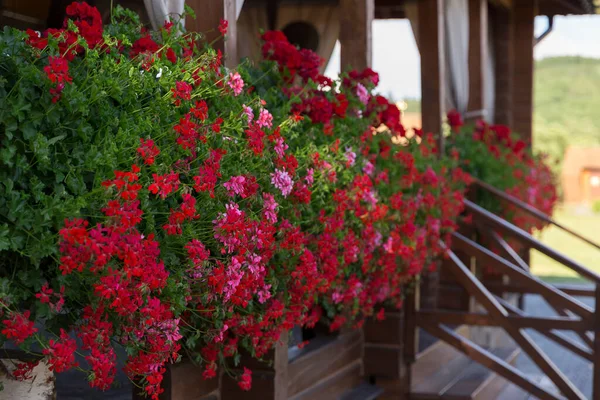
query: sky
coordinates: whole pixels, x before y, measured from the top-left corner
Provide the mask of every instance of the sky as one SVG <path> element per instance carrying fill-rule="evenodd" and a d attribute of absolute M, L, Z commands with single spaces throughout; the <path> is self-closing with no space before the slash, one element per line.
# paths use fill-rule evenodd
<path fill-rule="evenodd" d="M 385 95 L 389 95 L 396 100 L 408 98 L 420 98 L 420 64 L 419 55 L 408 20 L 376 20 L 373 25 L 373 69 L 380 74 L 379 92 Z M 584 16 L 555 17 L 553 31 L 540 43 L 534 48 L 534 58 L 541 59 L 547 57 L 568 55 L 600 58 L 600 15 Z M 339 42 L 335 48 L 331 60 L 326 69 L 326 75 L 331 76 L 338 75 L 340 68 Z M 536 17 L 535 28 L 536 35 L 541 34 L 546 28 L 548 23 L 546 17 Z"/>

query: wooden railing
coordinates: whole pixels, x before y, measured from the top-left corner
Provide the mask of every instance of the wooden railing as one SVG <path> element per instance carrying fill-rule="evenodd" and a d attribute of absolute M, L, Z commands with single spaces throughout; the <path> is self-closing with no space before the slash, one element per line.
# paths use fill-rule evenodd
<path fill-rule="evenodd" d="M 563 397 L 528 378 L 515 368 L 471 340 L 457 334 L 450 326 L 462 325 L 499 327 L 503 329 L 521 349 L 555 385 L 562 395 L 569 399 L 586 399 L 582 393 L 532 339 L 524 329 L 532 329 L 593 364 L 593 399 L 600 399 L 600 319 L 597 306 L 591 307 L 573 296 L 592 296 L 600 305 L 600 275 L 558 251 L 545 245 L 523 230 L 470 201 L 465 201 L 465 210 L 473 216 L 473 225 L 476 235 L 468 237 L 457 232 L 453 236 L 452 249 L 448 249 L 449 262 L 443 264 L 453 275 L 457 281 L 487 313 L 479 312 L 455 312 L 433 309 L 418 309 L 418 302 L 408 300 L 405 312 L 408 331 L 420 328 L 457 349 L 524 390 L 541 399 L 559 399 Z M 595 289 L 550 285 L 529 273 L 529 265 L 504 238 L 509 237 L 526 248 L 535 249 L 580 275 L 594 285 Z M 505 193 L 482 182 L 475 182 L 478 186 L 521 210 L 561 229 L 600 250 L 600 246 L 591 240 L 558 223 L 536 209 Z M 528 315 L 525 311 L 506 301 L 502 296 L 508 292 L 523 294 L 540 294 L 558 316 L 541 317 Z M 508 277 L 509 284 L 497 280 L 490 283 L 480 280 L 471 268 L 466 266 L 455 252 L 460 253 L 476 260 L 476 265 Z M 409 364 L 414 358 L 414 347 L 407 343 L 405 347 L 405 359 Z M 574 341 L 562 332 L 569 331 L 577 334 L 582 341 Z M 485 247 L 481 243 L 492 245 L 495 251 Z"/>

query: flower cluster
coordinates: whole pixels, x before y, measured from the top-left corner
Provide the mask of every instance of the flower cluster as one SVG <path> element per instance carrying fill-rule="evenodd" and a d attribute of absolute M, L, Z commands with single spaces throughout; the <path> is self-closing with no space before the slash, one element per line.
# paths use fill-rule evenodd
<path fill-rule="evenodd" d="M 483 121 L 477 121 L 474 127 L 463 127 L 462 117 L 454 110 L 448 113 L 448 121 L 454 133 L 451 137 L 449 151 L 461 160 L 462 167 L 473 176 L 510 194 L 548 215 L 552 215 L 558 200 L 556 180 L 544 155 L 534 155 L 525 141 L 511 131 L 509 127 L 502 125 L 490 125 Z M 546 226 L 544 222 L 510 204 L 505 203 L 484 191 L 475 193 L 478 203 L 530 233 L 535 229 L 541 230 Z"/>
<path fill-rule="evenodd" d="M 0 177 L 5 187 L 15 187 L 10 201 L 0 201 L 0 214 L 19 223 L 0 230 L 1 273 L 19 279 L 19 291 L 0 280 L 1 335 L 28 349 L 36 340 L 56 373 L 76 367 L 88 371 L 91 386 L 104 390 L 111 386 L 116 370 L 115 342 L 127 349 L 125 373 L 141 382 L 147 395 L 158 399 L 166 366 L 186 354 L 203 365 L 203 378 L 210 379 L 238 362 L 240 350 L 260 359 L 293 327 L 327 323 L 332 331 L 345 326 L 360 327 L 366 317 L 382 318 L 383 305 L 400 306 L 408 283 L 435 266 L 463 208 L 463 190 L 470 181 L 455 159 L 439 154 L 434 135 L 411 134 L 403 128 L 399 108 L 374 92 L 380 78 L 373 70 L 351 71 L 336 82 L 319 74 L 321 60 L 313 51 L 296 49 L 280 31 L 264 33 L 264 62 L 255 67 L 244 65 L 231 72 L 221 66 L 221 53 L 198 45 L 198 34 L 179 34 L 170 21 L 158 32 L 149 32 L 125 11 L 115 10 L 115 17 L 123 23 L 103 27 L 95 9 L 83 3 L 72 4 L 63 30 L 38 34 L 11 33 L 27 39 L 17 49 L 24 68 L 3 59 L 13 100 L 2 103 L 5 128 L 36 153 L 15 148 L 10 139 L 2 142 Z M 253 374 L 245 367 L 237 380 L 242 390 L 250 390 Z M 23 104 L 33 93 L 37 93 L 30 118 L 23 117 Z M 33 321 L 46 321 L 51 337 L 38 334 Z M 17 40 L 0 41 L 0 54 L 13 50 L 5 47 Z M 86 361 L 78 366 L 73 354 L 80 349 Z M 26 378 L 30 366 L 23 366 L 18 373 Z M 224 35 L 228 26 L 224 20 L 218 30 Z"/>
<path fill-rule="evenodd" d="M 292 112 L 305 117 L 300 124 L 304 130 L 301 137 L 287 139 L 288 148 L 294 152 L 304 147 L 307 140 L 316 146 L 312 156 L 311 175 L 316 174 L 328 183 L 327 196 L 308 200 L 306 208 L 300 207 L 303 192 L 311 187 L 296 180 L 292 192 L 307 223 L 301 227 L 310 233 L 309 247 L 314 253 L 324 281 L 319 311 L 334 331 L 345 325 L 360 326 L 364 318 L 375 314 L 377 305 L 387 304 L 401 306 L 405 285 L 422 272 L 435 267 L 435 260 L 443 253 L 441 242 L 449 242 L 449 235 L 456 227 L 455 222 L 463 207 L 462 191 L 469 182 L 469 176 L 456 167 L 457 163 L 449 158 L 440 158 L 434 136 L 429 134 L 423 139 L 413 134 L 409 139 L 400 119 L 400 109 L 383 97 L 371 94 L 380 80 L 372 69 L 352 71 L 342 76 L 340 84 L 318 74 L 319 61 L 291 45 L 281 32 L 266 32 L 263 36 L 263 55 L 276 63 L 283 76 L 284 91 L 293 102 Z M 273 174 L 273 183 L 283 187 L 282 179 Z M 313 74 L 305 74 L 301 71 L 318 71 Z"/>

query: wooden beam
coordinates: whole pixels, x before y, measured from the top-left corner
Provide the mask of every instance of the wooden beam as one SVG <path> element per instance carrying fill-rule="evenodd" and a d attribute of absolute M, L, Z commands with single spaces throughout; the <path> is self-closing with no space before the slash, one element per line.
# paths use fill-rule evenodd
<path fill-rule="evenodd" d="M 271 350 L 264 356 L 262 360 L 258 360 L 247 354 L 242 355 L 242 359 L 239 368 L 243 366 L 248 368 L 253 371 L 252 380 L 252 389 L 249 391 L 244 391 L 238 386 L 236 376 L 241 375 L 242 371 L 238 369 L 231 368 L 228 372 L 223 374 L 221 378 L 220 391 L 220 400 L 252 400 L 256 399 L 267 400 L 284 400 L 288 399 L 287 391 L 288 389 L 288 333 L 286 332 L 281 335 L 280 340 L 276 343 L 275 348 Z"/>
<path fill-rule="evenodd" d="M 488 32 L 488 4 L 487 0 L 469 0 L 469 54 L 468 58 L 469 70 L 469 98 L 468 111 L 473 112 L 486 109 L 485 99 L 486 73 L 486 64 L 488 60 L 487 50 Z"/>
<path fill-rule="evenodd" d="M 583 265 L 555 250 L 545 245 L 525 231 L 468 200 L 465 200 L 466 210 L 473 214 L 474 218 L 480 220 L 485 224 L 490 226 L 499 231 L 518 239 L 520 243 L 530 248 L 535 249 L 579 274 L 583 277 L 592 281 L 598 285 L 600 282 L 600 274 L 587 268 Z"/>
<path fill-rule="evenodd" d="M 483 265 L 494 268 L 495 270 L 507 275 L 513 280 L 526 287 L 530 288 L 531 292 L 541 294 L 545 299 L 571 311 L 585 319 L 592 319 L 594 314 L 594 309 L 572 297 L 568 296 L 536 277 L 518 267 L 475 242 L 455 232 L 453 235 L 453 248 L 459 249 L 472 255 Z"/>
<path fill-rule="evenodd" d="M 442 134 L 442 126 L 444 115 L 445 56 L 444 43 L 444 0 L 420 0 L 418 4 L 418 26 L 419 48 L 421 58 L 422 128 L 425 133 L 429 132 L 439 135 L 440 154 L 442 154 L 444 142 Z"/>
<path fill-rule="evenodd" d="M 339 11 L 340 19 L 340 34 L 339 38 L 341 47 L 341 67 L 343 71 L 349 68 L 360 70 L 371 66 L 372 62 L 372 22 L 374 18 L 374 0 L 340 0 L 340 7 Z"/>
<path fill-rule="evenodd" d="M 600 284 L 596 284 L 596 290 L 595 301 L 596 309 L 594 321 L 594 339 L 593 352 L 595 357 L 595 361 L 593 367 L 593 389 L 592 398 L 600 398 L 600 362 L 598 362 L 598 357 L 600 354 L 600 313 L 598 312 L 598 308 L 600 304 Z"/>
<path fill-rule="evenodd" d="M 591 362 L 594 362 L 594 355 L 587 346 L 576 341 L 561 332 L 553 331 L 541 331 L 540 333 L 579 356 Z M 496 296 L 497 300 L 512 314 L 525 316 L 525 313 L 517 307 L 512 305 L 500 297 Z"/>
<path fill-rule="evenodd" d="M 535 37 L 534 34 L 534 21 L 537 9 L 537 0 L 515 0 L 513 13 L 514 21 L 514 34 L 513 49 L 514 53 L 513 90 L 513 130 L 519 134 L 523 140 L 531 144 L 532 136 L 533 112 L 533 71 L 534 67 L 533 50 Z"/>
<path fill-rule="evenodd" d="M 514 59 L 513 38 L 514 34 L 513 29 L 513 24 L 512 5 L 511 8 L 504 8 L 496 7 L 492 8 L 490 19 L 494 36 L 495 88 L 494 119 L 494 123 L 512 127 L 513 93 L 513 69 Z"/>
<path fill-rule="evenodd" d="M 206 42 L 213 43 L 214 48 L 223 52 L 225 59 L 225 65 L 231 68 L 236 66 L 238 62 L 237 51 L 237 35 L 236 0 L 187 0 L 185 3 L 195 11 L 196 19 L 188 17 L 186 20 L 186 29 L 189 31 L 201 32 L 205 37 Z M 218 29 L 221 19 L 228 20 L 228 31 L 224 42 Z"/>
<path fill-rule="evenodd" d="M 491 3 L 499 7 L 502 7 L 510 9 L 512 6 L 513 1 L 511 0 L 490 0 L 490 4 Z"/>
<path fill-rule="evenodd" d="M 534 329 L 540 332 L 545 332 L 553 330 L 564 330 L 582 332 L 592 329 L 593 322 L 589 320 L 576 319 L 565 317 L 532 317 L 524 315 L 508 315 L 505 319 L 508 323 L 522 329 Z M 431 324 L 436 323 L 447 325 L 454 325 L 487 326 L 501 327 L 502 323 L 488 314 L 480 313 L 457 312 L 441 310 L 420 310 L 417 315 L 418 324 L 427 323 Z"/>

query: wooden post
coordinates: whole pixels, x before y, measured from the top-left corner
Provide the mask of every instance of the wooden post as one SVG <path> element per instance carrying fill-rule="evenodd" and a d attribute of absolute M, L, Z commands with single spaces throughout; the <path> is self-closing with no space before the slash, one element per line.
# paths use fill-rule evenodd
<path fill-rule="evenodd" d="M 221 386 L 220 400 L 253 400 L 257 399 L 266 400 L 287 400 L 287 395 L 288 381 L 287 377 L 288 373 L 288 334 L 286 331 L 275 347 L 263 358 L 269 362 L 261 362 L 250 357 L 242 357 L 241 365 L 244 365 L 252 371 L 252 387 L 250 391 L 244 391 L 239 388 L 236 380 L 224 373 L 222 377 Z M 243 372 L 234 370 L 233 372 L 239 373 Z"/>
<path fill-rule="evenodd" d="M 418 352 L 419 344 L 419 339 L 418 328 L 416 319 L 420 304 L 420 293 L 419 286 L 415 285 L 412 291 L 407 294 L 404 306 L 405 310 L 404 329 L 403 358 L 404 363 L 403 386 L 404 391 L 402 399 L 406 400 L 410 399 L 410 395 L 412 383 L 412 366 L 416 360 L 416 356 Z"/>
<path fill-rule="evenodd" d="M 593 357 L 593 379 L 592 398 L 596 399 L 600 397 L 600 358 L 599 360 L 600 352 L 600 284 L 597 283 L 595 293 L 595 300 L 594 327 L 594 336 Z"/>
<path fill-rule="evenodd" d="M 361 70 L 371 66 L 372 60 L 372 22 L 374 18 L 374 0 L 340 0 L 340 34 L 339 38 L 341 46 L 341 67 L 342 71 L 350 67 L 353 69 Z"/>
<path fill-rule="evenodd" d="M 468 110 L 473 112 L 478 111 L 485 111 L 486 104 L 485 104 L 486 66 L 487 58 L 488 24 L 488 7 L 487 0 L 469 0 L 469 55 L 468 59 L 469 67 L 469 101 Z M 484 113 L 483 117 L 487 119 L 488 116 Z"/>
<path fill-rule="evenodd" d="M 514 10 L 514 60 L 513 83 L 513 130 L 519 134 L 523 140 L 531 143 L 532 135 L 533 111 L 533 75 L 534 61 L 533 56 L 534 38 L 534 19 L 536 14 L 537 4 L 536 0 L 514 0 L 513 4 Z"/>
<path fill-rule="evenodd" d="M 506 125 L 512 128 L 513 92 L 513 69 L 514 59 L 513 38 L 514 34 L 513 29 L 513 18 L 511 9 L 500 7 L 494 7 L 491 14 L 494 38 L 495 81 L 495 108 L 494 123 Z"/>
<path fill-rule="evenodd" d="M 386 309 L 384 320 L 379 321 L 373 317 L 367 320 L 364 326 L 364 374 L 366 378 L 385 391 L 378 399 L 399 399 L 404 395 L 404 389 L 406 369 L 403 360 L 403 338 L 404 310 Z"/>
<path fill-rule="evenodd" d="M 238 61 L 237 52 L 237 35 L 236 0 L 187 0 L 185 3 L 195 11 L 196 19 L 188 17 L 186 20 L 186 29 L 189 31 L 194 31 L 203 33 L 207 42 L 212 43 L 215 49 L 222 51 L 225 56 L 225 65 L 229 67 L 233 67 L 237 65 Z M 221 19 L 228 20 L 228 30 L 225 42 L 221 37 L 221 35 L 218 29 Z"/>
<path fill-rule="evenodd" d="M 445 65 L 443 0 L 420 0 L 418 4 L 418 27 L 419 47 L 421 59 L 422 128 L 425 133 L 429 132 L 439 135 L 440 153 L 443 153 L 444 140 L 442 134 L 442 124 L 444 116 L 444 95 Z"/>

